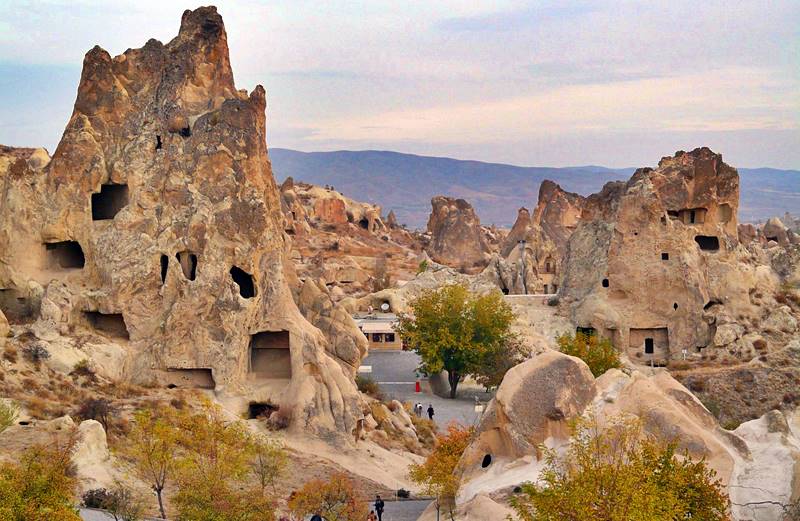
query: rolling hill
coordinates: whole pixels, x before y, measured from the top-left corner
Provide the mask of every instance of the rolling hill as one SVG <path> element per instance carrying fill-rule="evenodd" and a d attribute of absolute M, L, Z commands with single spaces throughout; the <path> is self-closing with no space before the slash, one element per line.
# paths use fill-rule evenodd
<path fill-rule="evenodd" d="M 613 169 L 597 166 L 586 166 L 557 168 L 520 166 L 380 151 L 303 152 L 272 147 L 269 153 L 276 179 L 281 182 L 287 177 L 320 185 L 332 185 L 338 190 L 356 199 L 380 204 L 386 213 L 393 209 L 399 221 L 413 228 L 424 228 L 430 209 L 430 199 L 437 194 L 465 198 L 474 206 L 483 223 L 509 227 L 513 224 L 519 207 L 524 206 L 530 209 L 535 206 L 541 181 L 547 179 L 555 181 L 565 189 L 585 195 L 598 191 L 606 182 L 630 177 L 635 168 Z M 739 217 L 741 221 L 756 221 L 788 212 L 800 213 L 800 171 L 763 168 L 752 169 L 740 168 L 741 198 Z"/>

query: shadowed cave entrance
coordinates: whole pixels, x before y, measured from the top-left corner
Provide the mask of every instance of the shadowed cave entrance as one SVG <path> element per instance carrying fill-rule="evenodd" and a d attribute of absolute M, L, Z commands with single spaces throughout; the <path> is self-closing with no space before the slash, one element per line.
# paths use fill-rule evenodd
<path fill-rule="evenodd" d="M 279 410 L 279 406 L 273 404 L 269 402 L 250 402 L 248 406 L 248 419 L 268 418 L 275 412 Z"/>
<path fill-rule="evenodd" d="M 92 216 L 92 220 L 96 221 L 101 220 L 109 220 L 114 218 L 116 214 L 128 204 L 128 187 L 124 184 L 103 184 L 99 193 L 93 193 L 91 197 Z"/>
<path fill-rule="evenodd" d="M 290 336 L 289 331 L 284 330 L 280 331 L 264 331 L 252 335 L 250 343 L 250 371 L 260 378 L 279 379 L 291 379 L 292 373 L 290 347 Z"/>
<path fill-rule="evenodd" d="M 720 248 L 719 240 L 717 236 L 712 236 L 696 235 L 695 239 L 701 250 L 706 251 L 718 251 Z"/>
<path fill-rule="evenodd" d="M 166 373 L 165 383 L 167 388 L 180 388 L 215 389 L 215 382 L 213 376 L 212 369 L 208 368 L 169 368 Z"/>
<path fill-rule="evenodd" d="M 122 314 L 107 314 L 94 311 L 83 311 L 84 316 L 92 327 L 94 329 L 115 338 L 129 340 L 129 333 Z"/>
<path fill-rule="evenodd" d="M 85 263 L 85 257 L 82 249 L 79 243 L 75 241 L 61 241 L 59 242 L 45 243 L 45 246 L 49 261 L 54 266 L 64 269 L 80 269 L 84 267 Z"/>
<path fill-rule="evenodd" d="M 255 286 L 253 276 L 236 266 L 233 266 L 230 270 L 230 275 L 239 288 L 239 292 L 242 297 L 247 299 L 249 298 L 253 298 L 256 294 Z"/>

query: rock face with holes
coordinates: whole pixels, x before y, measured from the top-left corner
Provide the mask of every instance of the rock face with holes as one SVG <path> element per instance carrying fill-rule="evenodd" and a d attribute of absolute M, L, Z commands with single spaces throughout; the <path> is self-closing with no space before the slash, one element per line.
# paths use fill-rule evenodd
<path fill-rule="evenodd" d="M 287 282 L 288 241 L 284 233 L 280 196 L 272 175 L 265 142 L 265 90 L 259 85 L 251 93 L 235 88 L 230 65 L 225 27 L 213 6 L 184 12 L 178 36 L 165 45 L 153 39 L 114 58 L 97 46 L 86 54 L 73 113 L 52 160 L 41 150 L 3 148 L 0 157 L 0 287 L 25 299 L 44 299 L 29 320 L 39 320 L 33 329 L 41 338 L 88 330 L 110 337 L 125 347 L 124 378 L 141 383 L 209 388 L 222 397 L 271 402 L 291 416 L 296 429 L 350 432 L 359 417 L 358 394 L 351 375 L 333 356 L 356 366 L 363 351 L 356 344 L 345 354 L 341 337 L 333 346 L 298 310 Z M 340 218 L 333 206 L 322 210 L 331 220 Z"/>
<path fill-rule="evenodd" d="M 640 420 L 646 433 L 665 441 L 677 441 L 679 452 L 687 451 L 693 459 L 705 458 L 727 489 L 735 506 L 732 513 L 737 520 L 753 519 L 782 521 L 782 508 L 778 505 L 795 501 L 800 491 L 800 425 L 798 415 L 773 411 L 758 419 L 743 424 L 734 431 L 724 431 L 701 402 L 662 369 L 650 375 L 635 371 L 628 375 L 614 368 L 595 380 L 582 360 L 551 351 L 545 351 L 508 372 L 477 428 L 477 435 L 464 453 L 457 469 L 462 481 L 458 499 L 460 519 L 469 519 L 469 509 L 477 497 L 494 503 L 485 506 L 496 512 L 504 512 L 508 505 L 504 502 L 514 488 L 525 482 L 535 482 L 545 463 L 541 445 L 552 448 L 563 454 L 570 441 L 569 421 L 582 415 L 593 414 L 601 431 L 621 418 Z"/>
<path fill-rule="evenodd" d="M 432 210 L 427 225 L 427 230 L 431 235 L 430 243 L 426 249 L 430 257 L 435 261 L 445 265 L 461 267 L 468 269 L 485 266 L 490 258 L 490 247 L 486 239 L 478 217 L 471 205 L 463 199 L 458 199 L 442 196 L 436 196 L 431 200 Z"/>
<path fill-rule="evenodd" d="M 765 258 L 760 260 L 740 244 L 736 218 L 739 198 L 739 183 L 737 171 L 723 162 L 721 156 L 705 147 L 689 152 L 680 152 L 662 159 L 656 169 L 640 168 L 627 183 L 610 183 L 601 192 L 586 199 L 581 220 L 568 242 L 563 283 L 560 293 L 563 308 L 578 326 L 592 329 L 609 338 L 634 361 L 662 363 L 682 357 L 685 348 L 688 356 L 700 356 L 704 347 L 716 345 L 735 353 L 737 340 L 749 332 L 756 332 L 782 279 Z"/>

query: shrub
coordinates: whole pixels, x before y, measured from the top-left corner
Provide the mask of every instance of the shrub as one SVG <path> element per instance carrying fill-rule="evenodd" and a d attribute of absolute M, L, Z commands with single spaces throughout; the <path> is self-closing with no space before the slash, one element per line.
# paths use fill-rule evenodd
<path fill-rule="evenodd" d="M 291 422 L 291 413 L 287 410 L 279 409 L 270 415 L 267 421 L 267 429 L 274 431 L 285 430 L 290 426 Z"/>
<path fill-rule="evenodd" d="M 553 307 L 558 306 L 560 302 L 559 298 L 557 297 L 552 297 L 547 300 L 547 305 Z"/>
<path fill-rule="evenodd" d="M 559 349 L 562 353 L 582 359 L 589 367 L 593 375 L 597 377 L 603 374 L 611 368 L 620 368 L 622 365 L 617 351 L 611 343 L 609 339 L 604 338 L 600 338 L 596 335 L 589 335 L 582 333 L 577 333 L 576 336 L 565 334 L 557 338 Z"/>
<path fill-rule="evenodd" d="M 359 391 L 372 397 L 378 400 L 383 400 L 384 396 L 378 384 L 370 376 L 357 375 L 355 379 Z"/>
<path fill-rule="evenodd" d="M 620 421 L 601 432 L 596 422 L 590 419 L 576 422 L 571 443 L 566 455 L 562 459 L 554 450 L 545 449 L 545 466 L 536 484 L 526 483 L 519 494 L 511 498 L 512 506 L 520 518 L 526 521 L 539 520 L 578 520 L 611 521 L 623 519 L 645 519 L 651 521 L 670 521 L 678 519 L 701 519 L 705 521 L 722 521 L 728 519 L 728 499 L 723 486 L 704 460 L 694 461 L 686 453 L 676 457 L 676 443 L 663 444 L 645 436 L 640 424 Z"/>
<path fill-rule="evenodd" d="M 400 498 L 406 499 L 410 498 L 410 492 L 407 490 L 401 488 L 397 490 L 397 497 Z"/>
<path fill-rule="evenodd" d="M 419 264 L 417 272 L 417 274 L 423 273 L 423 272 L 427 271 L 428 267 L 428 261 L 426 260 L 422 260 Z"/>
<path fill-rule="evenodd" d="M 80 377 L 84 377 L 90 381 L 96 381 L 96 376 L 95 372 L 91 366 L 89 359 L 83 359 L 78 362 L 74 364 L 72 371 L 71 370 L 70 375 Z"/>
<path fill-rule="evenodd" d="M 0 434 L 16 422 L 18 415 L 18 406 L 12 402 L 0 400 Z"/>
<path fill-rule="evenodd" d="M 81 404 L 77 412 L 77 416 L 84 420 L 91 419 L 100 422 L 105 430 L 108 431 L 110 424 L 111 417 L 117 412 L 111 402 L 103 398 L 89 398 Z"/>
<path fill-rule="evenodd" d="M 118 481 L 110 491 L 103 488 L 88 490 L 82 497 L 82 504 L 84 507 L 102 509 L 108 511 L 115 520 L 126 521 L 138 521 L 144 513 L 144 500 L 131 489 L 119 482 Z"/>
<path fill-rule="evenodd" d="M 28 344 L 22 348 L 23 354 L 27 359 L 33 363 L 38 365 L 40 362 L 50 358 L 50 354 L 46 347 L 42 344 L 38 343 Z"/>
<path fill-rule="evenodd" d="M 86 492 L 82 496 L 82 505 L 87 508 L 104 509 L 109 500 L 110 493 L 104 488 L 100 488 L 96 489 L 92 489 Z"/>

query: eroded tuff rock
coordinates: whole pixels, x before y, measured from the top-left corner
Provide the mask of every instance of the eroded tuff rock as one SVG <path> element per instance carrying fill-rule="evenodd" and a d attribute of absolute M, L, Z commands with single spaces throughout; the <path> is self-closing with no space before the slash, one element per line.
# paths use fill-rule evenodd
<path fill-rule="evenodd" d="M 520 208 L 514 225 L 501 244 L 499 256 L 493 257 L 485 271 L 486 275 L 495 278 L 497 283 L 505 293 L 516 294 L 552 294 L 557 293 L 562 272 L 562 262 L 566 252 L 566 245 L 582 214 L 585 198 L 577 194 L 564 191 L 559 185 L 548 180 L 541 182 L 538 200 L 533 215 L 525 208 Z"/>
<path fill-rule="evenodd" d="M 463 199 L 458 199 L 442 196 L 436 196 L 431 201 L 432 211 L 427 224 L 427 229 L 431 237 L 430 242 L 426 250 L 432 259 L 439 263 L 466 269 L 483 266 L 488 262 L 490 249 L 485 237 L 478 217 L 471 205 Z"/>
<path fill-rule="evenodd" d="M 85 330 L 107 335 L 126 350 L 121 378 L 141 383 L 211 388 L 221 397 L 270 402 L 291 414 L 296 428 L 350 432 L 361 414 L 352 375 L 335 360 L 343 342 L 332 344 L 302 316 L 292 299 L 284 267 L 289 247 L 283 228 L 280 197 L 271 172 L 265 141 L 265 90 L 259 85 L 250 94 L 236 89 L 230 65 L 225 28 L 214 7 L 184 12 L 178 36 L 166 44 L 151 39 L 145 46 L 113 57 L 97 46 L 86 54 L 73 115 L 51 160 L 38 150 L 0 149 L 0 288 L 31 308 L 21 322 L 39 320 L 31 329 L 44 340 Z M 360 349 L 339 357 L 352 365 Z M 334 216 L 335 207 L 323 211 Z"/>
<path fill-rule="evenodd" d="M 610 183 L 599 193 L 587 198 L 580 223 L 569 241 L 561 297 L 566 309 L 578 326 L 594 328 L 635 360 L 661 362 L 681 356 L 684 348 L 689 356 L 701 356 L 702 349 L 720 339 L 734 357 L 740 349 L 731 344 L 747 333 L 759 330 L 759 324 L 782 280 L 763 257 L 759 259 L 740 244 L 736 216 L 739 192 L 737 171 L 723 162 L 721 156 L 704 147 L 688 153 L 682 152 L 662 159 L 656 169 L 640 168 L 627 183 Z M 775 338 L 779 344 L 788 338 Z"/>
<path fill-rule="evenodd" d="M 691 393 L 661 369 L 650 376 L 636 370 L 629 375 L 613 368 L 595 381 L 583 361 L 555 352 L 545 352 L 509 371 L 478 426 L 478 435 L 465 452 L 458 466 L 462 484 L 458 499 L 459 519 L 469 519 L 469 507 L 480 497 L 487 512 L 507 514 L 506 498 L 513 488 L 524 482 L 535 482 L 544 465 L 543 457 L 538 448 L 541 444 L 561 450 L 569 443 L 568 421 L 580 415 L 593 414 L 602 430 L 619 418 L 640 419 L 646 432 L 664 441 L 677 441 L 680 451 L 686 450 L 694 458 L 704 458 L 727 488 L 733 502 L 734 520 L 782 521 L 783 509 L 779 506 L 795 500 L 799 495 L 800 443 L 797 415 L 772 411 L 760 419 L 745 423 L 733 432 L 722 429 L 715 419 Z M 530 396 L 538 388 L 544 397 L 531 402 Z M 532 407 L 518 405 L 535 403 Z"/>

